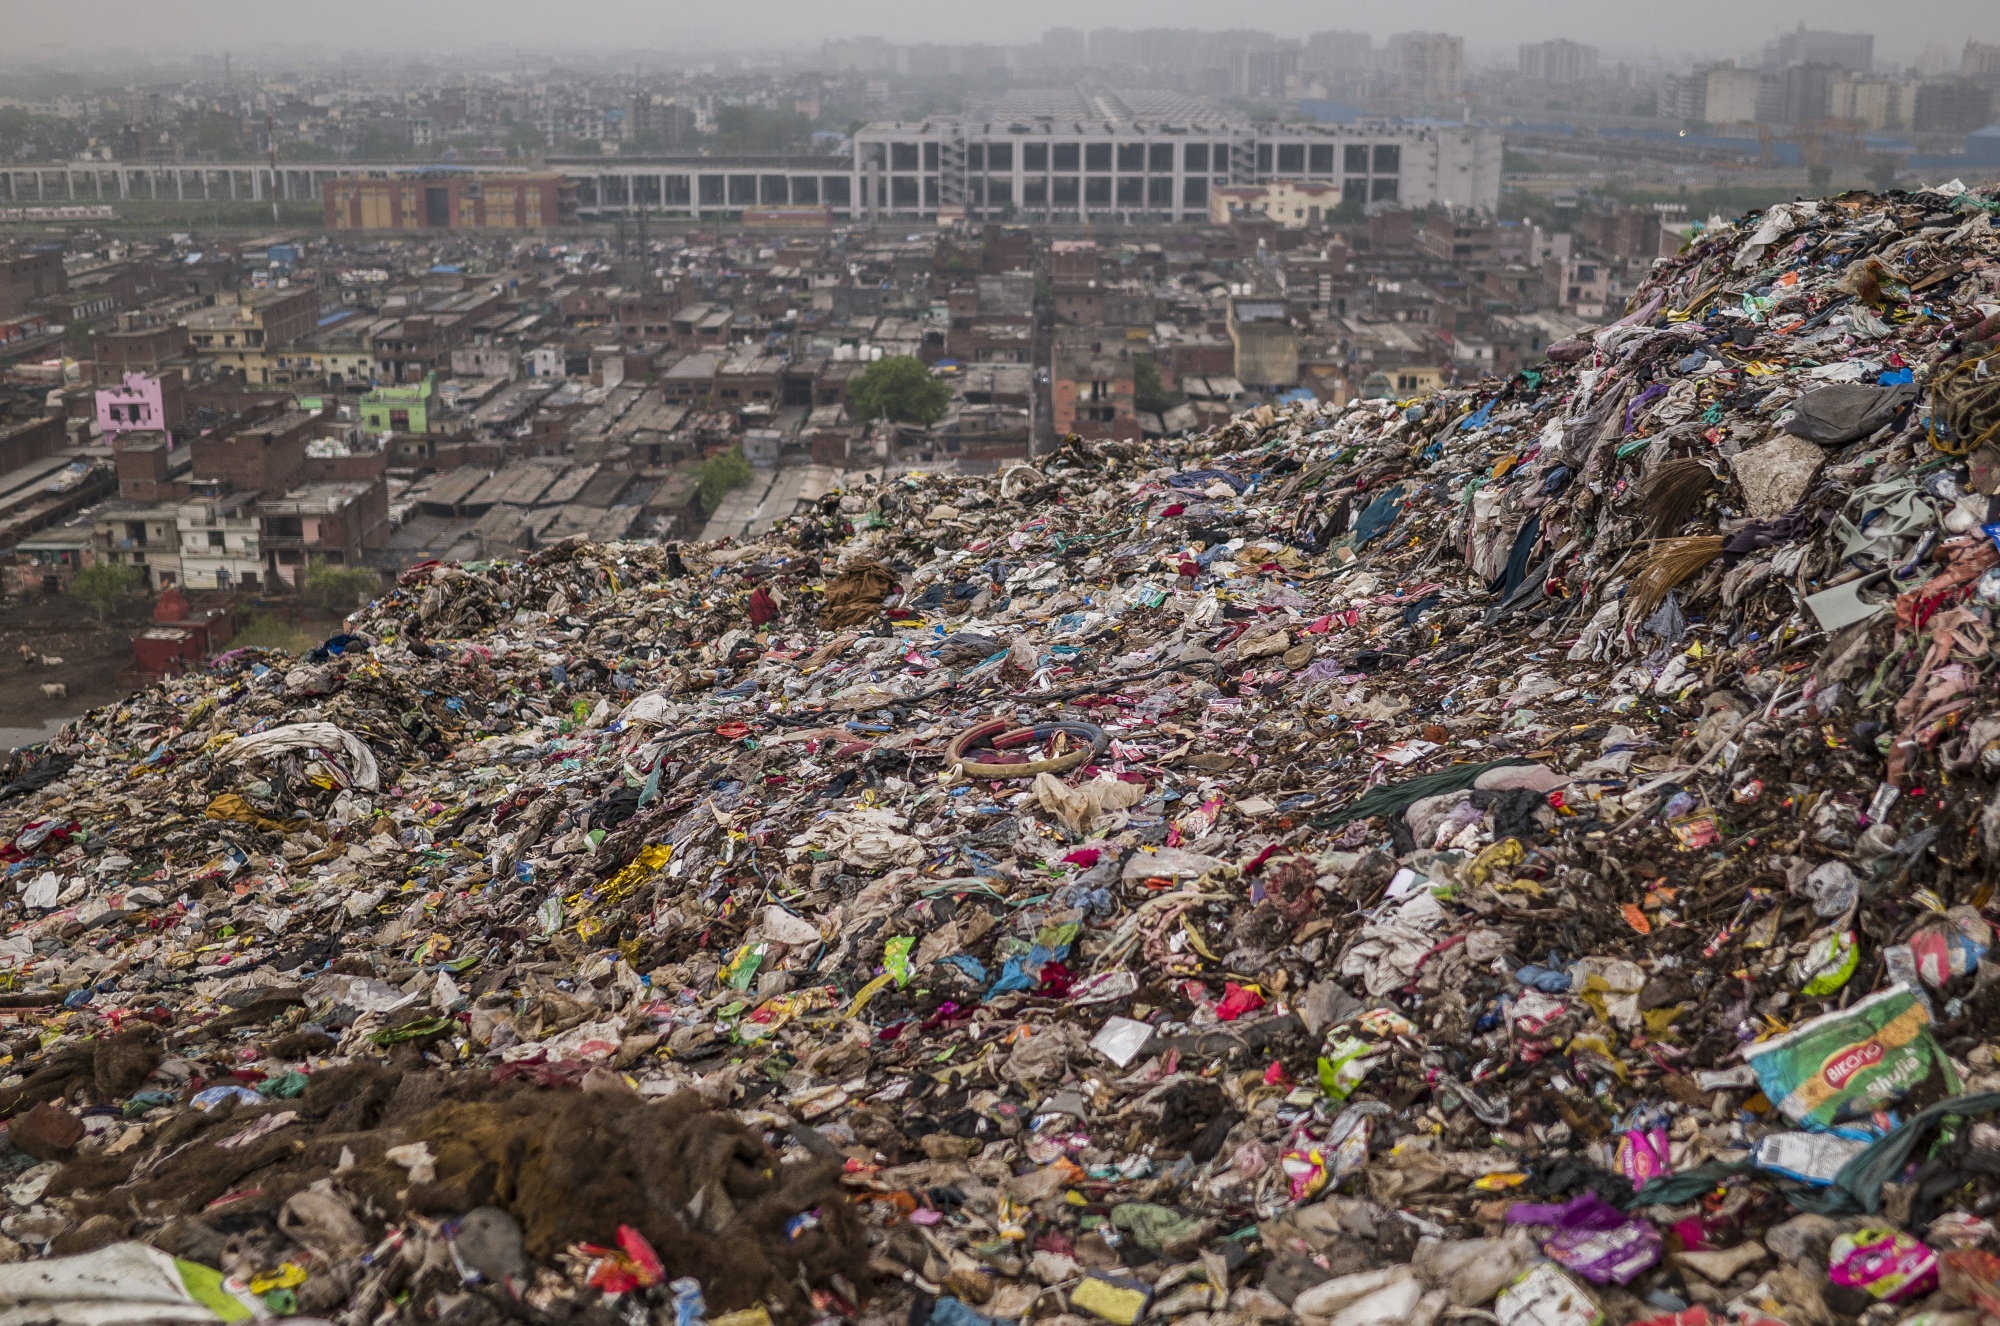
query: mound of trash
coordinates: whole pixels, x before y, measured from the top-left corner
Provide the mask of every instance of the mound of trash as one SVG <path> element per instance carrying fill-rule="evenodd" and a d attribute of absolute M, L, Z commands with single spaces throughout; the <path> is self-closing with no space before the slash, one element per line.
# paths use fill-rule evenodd
<path fill-rule="evenodd" d="M 861 484 L 746 545 L 556 545 L 520 562 L 417 567 L 308 657 L 243 650 L 78 720 L 4 771 L 0 927 L 0 1323 L 242 1320 L 806 1323 L 1422 1326 L 1475 1316 L 1505 1326 L 1970 1323 L 2000 1309 L 2000 982 L 1990 956 L 2000 835 L 2000 698 L 1993 686 L 2000 550 L 2000 200 L 1957 187 L 1789 204 L 1698 235 L 1614 322 L 1516 375 L 1415 399 L 1261 408 L 1184 442 L 1079 442 L 992 476 L 914 475 Z"/>

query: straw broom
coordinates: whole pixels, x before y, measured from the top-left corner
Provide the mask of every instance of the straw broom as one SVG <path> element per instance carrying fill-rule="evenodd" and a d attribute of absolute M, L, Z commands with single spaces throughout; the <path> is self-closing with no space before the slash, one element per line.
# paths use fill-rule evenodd
<path fill-rule="evenodd" d="M 1628 596 L 1634 603 L 1632 620 L 1643 620 L 1651 615 L 1671 590 L 1698 573 L 1721 555 L 1725 540 L 1721 535 L 1665 539 L 1657 542 L 1646 554 L 1642 565 L 1635 575 Z"/>
<path fill-rule="evenodd" d="M 1639 496 L 1645 516 L 1647 537 L 1663 537 L 1680 528 L 1688 519 L 1713 481 L 1713 475 L 1709 468 L 1698 460 L 1684 458 L 1664 461 L 1645 478 Z"/>

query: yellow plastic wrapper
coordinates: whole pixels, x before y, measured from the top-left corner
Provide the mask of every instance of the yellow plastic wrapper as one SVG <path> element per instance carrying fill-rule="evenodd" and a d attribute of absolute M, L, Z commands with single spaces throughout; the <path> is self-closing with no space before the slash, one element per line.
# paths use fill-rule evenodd
<path fill-rule="evenodd" d="M 1133 1326 L 1145 1309 L 1149 1295 L 1144 1288 L 1127 1286 L 1096 1275 L 1088 1275 L 1068 1294 L 1071 1305 L 1119 1326 Z"/>

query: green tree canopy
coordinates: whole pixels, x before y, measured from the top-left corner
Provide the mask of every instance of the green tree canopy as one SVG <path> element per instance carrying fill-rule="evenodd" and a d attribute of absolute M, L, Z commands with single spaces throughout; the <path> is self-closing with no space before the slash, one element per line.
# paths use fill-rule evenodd
<path fill-rule="evenodd" d="M 366 125 L 360 134 L 355 149 L 355 156 L 361 160 L 401 159 L 407 152 L 410 145 L 406 130 L 376 120 Z"/>
<path fill-rule="evenodd" d="M 698 471 L 699 485 L 699 497 L 703 511 L 712 515 L 725 495 L 733 489 L 747 485 L 752 477 L 752 469 L 739 446 L 710 457 L 703 462 Z"/>
<path fill-rule="evenodd" d="M 214 153 L 232 153 L 238 146 L 237 122 L 232 118 L 216 113 L 203 114 L 196 125 L 193 135 L 193 147 L 198 151 Z"/>
<path fill-rule="evenodd" d="M 323 612 L 346 614 L 381 592 L 382 580 L 376 571 L 363 567 L 331 566 L 317 559 L 308 570 L 302 589 L 305 600 Z"/>
<path fill-rule="evenodd" d="M 944 415 L 952 395 L 950 387 L 935 377 L 919 359 L 909 356 L 892 356 L 872 363 L 862 374 L 850 381 L 847 395 L 851 411 L 859 422 L 882 418 L 897 422 L 931 424 Z"/>
<path fill-rule="evenodd" d="M 1181 396 L 1165 387 L 1153 356 L 1143 355 L 1134 360 L 1135 409 L 1146 412 L 1164 412 L 1181 403 Z"/>
<path fill-rule="evenodd" d="M 98 562 L 79 571 L 71 582 L 70 593 L 88 602 L 103 621 L 127 597 L 138 592 L 144 585 L 145 575 L 135 566 L 109 562 Z"/>
<path fill-rule="evenodd" d="M 519 157 L 527 157 L 533 155 L 544 147 L 546 142 L 545 137 L 540 130 L 530 125 L 516 124 L 508 131 L 506 145 L 511 155 Z"/>

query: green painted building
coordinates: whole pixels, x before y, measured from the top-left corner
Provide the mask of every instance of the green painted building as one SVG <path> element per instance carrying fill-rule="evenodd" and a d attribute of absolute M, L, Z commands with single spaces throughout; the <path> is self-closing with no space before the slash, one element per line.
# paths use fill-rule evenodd
<path fill-rule="evenodd" d="M 433 420 L 440 411 L 434 375 L 428 375 L 422 383 L 379 387 L 364 394 L 360 404 L 360 418 L 366 432 L 428 433 Z"/>

